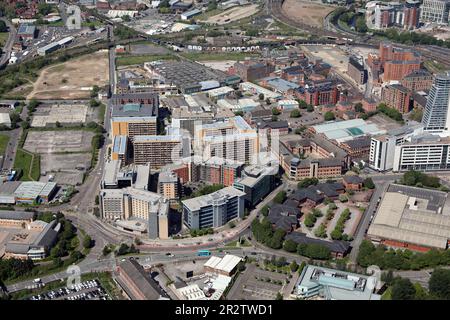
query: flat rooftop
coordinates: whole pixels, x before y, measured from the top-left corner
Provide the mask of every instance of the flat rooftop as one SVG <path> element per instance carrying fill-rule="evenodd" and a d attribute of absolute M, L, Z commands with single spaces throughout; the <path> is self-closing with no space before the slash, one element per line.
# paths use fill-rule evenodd
<path fill-rule="evenodd" d="M 372 224 L 369 228 L 368 232 L 368 236 L 373 239 L 385 239 L 408 243 L 426 247 L 445 249 L 447 248 L 447 243 L 450 238 L 450 200 L 447 193 L 439 191 L 406 186 L 394 184 L 391 184 L 388 188 L 381 201 Z"/>
<path fill-rule="evenodd" d="M 245 193 L 230 186 L 231 187 L 226 187 L 213 193 L 190 199 L 184 200 L 182 201 L 183 205 L 189 208 L 189 210 L 194 211 L 200 210 L 202 207 L 206 207 L 212 205 L 217 202 L 224 201 L 228 200 L 228 199 L 236 196 L 241 197 L 245 196 Z"/>
<path fill-rule="evenodd" d="M 380 300 L 381 296 L 373 293 L 374 289 L 377 285 L 377 281 L 376 277 L 368 276 L 337 270 L 315 266 L 308 265 L 301 273 L 297 287 L 297 291 L 305 290 L 311 294 L 308 297 L 318 296 L 311 292 L 320 292 L 324 299 L 329 300 Z"/>
<path fill-rule="evenodd" d="M 158 113 L 158 107 L 154 105 L 147 104 L 133 103 L 128 103 L 120 105 L 117 104 L 112 106 L 112 111 L 111 116 L 114 117 L 156 117 Z"/>

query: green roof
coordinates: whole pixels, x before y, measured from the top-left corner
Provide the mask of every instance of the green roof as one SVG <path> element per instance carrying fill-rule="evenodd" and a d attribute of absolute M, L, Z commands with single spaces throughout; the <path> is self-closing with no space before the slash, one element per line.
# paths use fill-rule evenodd
<path fill-rule="evenodd" d="M 124 112 L 139 112 L 141 107 L 141 105 L 136 103 L 126 103 L 128 104 L 124 104 L 123 108 Z"/>
<path fill-rule="evenodd" d="M 353 136 L 362 135 L 364 133 L 360 128 L 356 127 L 352 127 L 347 129 L 349 133 Z"/>

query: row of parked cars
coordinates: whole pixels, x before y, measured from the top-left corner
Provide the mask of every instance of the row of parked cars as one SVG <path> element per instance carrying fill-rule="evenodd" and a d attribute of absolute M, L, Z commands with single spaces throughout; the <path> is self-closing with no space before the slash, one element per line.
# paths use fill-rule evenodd
<path fill-rule="evenodd" d="M 98 280 L 89 280 L 81 283 L 57 289 L 53 290 L 37 295 L 32 296 L 29 300 L 52 300 L 56 299 L 73 300 L 89 300 L 94 299 L 101 300 L 105 300 L 109 299 L 109 297 L 105 290 L 102 288 Z"/>

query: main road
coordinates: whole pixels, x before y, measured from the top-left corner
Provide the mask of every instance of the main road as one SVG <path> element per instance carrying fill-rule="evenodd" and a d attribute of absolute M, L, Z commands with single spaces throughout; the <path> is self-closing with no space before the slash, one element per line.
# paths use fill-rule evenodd
<path fill-rule="evenodd" d="M 11 22 L 7 19 L 1 16 L 0 20 L 4 21 L 7 26 L 9 29 L 9 36 L 2 50 L 3 51 L 3 55 L 1 55 L 0 62 L 0 68 L 1 68 L 6 64 L 8 63 L 12 49 L 12 48 L 17 32 L 15 28 Z"/>

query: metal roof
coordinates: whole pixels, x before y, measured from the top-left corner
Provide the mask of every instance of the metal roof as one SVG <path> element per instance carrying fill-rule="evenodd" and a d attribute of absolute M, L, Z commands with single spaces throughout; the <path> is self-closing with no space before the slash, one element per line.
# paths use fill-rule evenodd
<path fill-rule="evenodd" d="M 443 192 L 398 185 L 393 184 L 389 186 L 388 190 L 383 197 L 378 209 L 375 217 L 368 231 L 368 236 L 374 239 L 387 239 L 397 241 L 410 243 L 423 246 L 445 249 L 450 238 L 450 224 L 449 203 L 448 194 Z"/>

